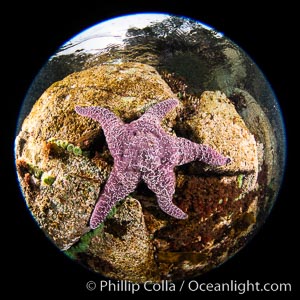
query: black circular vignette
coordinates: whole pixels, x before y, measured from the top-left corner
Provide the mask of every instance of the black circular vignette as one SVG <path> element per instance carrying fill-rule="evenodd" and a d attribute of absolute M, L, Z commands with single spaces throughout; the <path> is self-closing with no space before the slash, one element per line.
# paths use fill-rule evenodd
<path fill-rule="evenodd" d="M 261 69 L 273 88 L 282 110 L 287 131 L 288 147 L 287 167 L 282 187 L 277 201 L 269 217 L 258 233 L 248 245 L 233 258 L 218 268 L 196 279 L 200 281 L 213 282 L 235 280 L 246 280 L 266 282 L 292 282 L 294 291 L 296 288 L 295 276 L 291 272 L 296 262 L 295 248 L 293 244 L 296 228 L 296 210 L 293 206 L 298 198 L 292 192 L 291 158 L 290 143 L 292 132 L 291 102 L 293 98 L 291 88 L 294 60 L 291 42 L 295 28 L 292 14 L 294 9 L 290 6 L 280 7 L 273 4 L 271 10 L 262 8 L 257 4 L 250 2 L 239 7 L 213 3 L 208 7 L 202 4 L 195 6 L 191 0 L 176 4 L 172 1 L 152 1 L 148 4 L 137 4 L 130 1 L 114 1 L 113 3 L 81 4 L 81 6 L 63 7 L 51 2 L 48 6 L 38 7 L 25 3 L 18 7 L 18 13 L 15 8 L 8 9 L 11 16 L 4 29 L 14 25 L 8 32 L 9 55 L 12 62 L 8 64 L 6 79 L 9 91 L 8 107 L 9 111 L 5 118 L 5 137 L 9 137 L 5 144 L 5 155 L 6 173 L 1 183 L 9 182 L 9 191 L 4 199 L 10 207 L 5 212 L 5 225 L 4 230 L 9 240 L 5 242 L 8 257 L 6 269 L 9 292 L 14 295 L 17 286 L 24 294 L 29 295 L 44 293 L 48 295 L 92 295 L 100 298 L 100 292 L 89 293 L 84 286 L 88 280 L 100 281 L 103 277 L 92 273 L 73 262 L 61 253 L 57 249 L 45 236 L 31 217 L 18 188 L 13 159 L 13 146 L 16 122 L 21 104 L 30 85 L 35 76 L 46 61 L 62 44 L 79 32 L 105 19 L 125 14 L 148 11 L 153 12 L 166 12 L 194 18 L 213 27 L 222 32 L 248 53 Z M 192 296 L 200 296 L 197 292 Z"/>

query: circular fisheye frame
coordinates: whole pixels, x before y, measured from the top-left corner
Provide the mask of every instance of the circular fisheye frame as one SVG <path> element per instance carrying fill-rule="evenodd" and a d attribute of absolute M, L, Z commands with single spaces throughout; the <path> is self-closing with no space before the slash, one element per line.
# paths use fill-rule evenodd
<path fill-rule="evenodd" d="M 223 35 L 207 25 L 185 17 L 153 13 L 127 15 L 102 22 L 80 33 L 61 46 L 40 71 L 29 89 L 20 111 L 15 142 L 15 159 L 19 183 L 29 210 L 38 225 L 57 247 L 69 257 L 91 270 L 108 278 L 139 283 L 181 280 L 200 275 L 225 262 L 243 248 L 265 221 L 275 201 L 281 184 L 285 163 L 285 134 L 281 112 L 271 87 L 258 67 L 243 50 Z"/>

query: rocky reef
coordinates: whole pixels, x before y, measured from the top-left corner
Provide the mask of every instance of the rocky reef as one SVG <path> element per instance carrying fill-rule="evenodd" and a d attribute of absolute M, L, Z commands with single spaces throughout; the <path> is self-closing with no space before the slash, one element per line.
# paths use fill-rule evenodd
<path fill-rule="evenodd" d="M 104 64 L 74 73 L 51 85 L 40 97 L 23 123 L 16 140 L 16 162 L 19 180 L 28 206 L 39 225 L 54 243 L 71 257 L 93 270 L 111 278 L 130 280 L 136 282 L 180 279 L 201 274 L 225 261 L 242 247 L 254 231 L 261 201 L 264 196 L 263 151 L 232 103 L 221 91 L 206 91 L 194 99 L 180 97 L 153 67 L 145 64 L 128 62 L 124 63 Z M 190 218 L 184 220 L 177 220 L 163 213 L 159 208 L 154 195 L 142 182 L 129 197 L 120 201 L 100 227 L 92 231 L 88 226 L 89 219 L 99 195 L 104 186 L 113 165 L 113 160 L 110 154 L 100 124 L 90 119 L 80 117 L 74 110 L 75 105 L 106 107 L 126 122 L 137 119 L 153 104 L 178 96 L 181 104 L 162 121 L 163 128 L 172 135 L 182 136 L 199 143 L 204 143 L 230 157 L 233 163 L 225 167 L 213 168 L 198 162 L 187 164 L 176 169 L 176 189 L 173 199 L 174 203 L 187 212 Z"/>

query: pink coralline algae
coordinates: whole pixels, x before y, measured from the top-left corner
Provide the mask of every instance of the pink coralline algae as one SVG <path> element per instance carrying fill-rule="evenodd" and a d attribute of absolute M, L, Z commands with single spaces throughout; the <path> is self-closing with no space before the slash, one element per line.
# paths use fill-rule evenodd
<path fill-rule="evenodd" d="M 100 123 L 104 132 L 109 149 L 114 159 L 114 166 L 102 192 L 101 193 L 90 220 L 90 227 L 93 229 L 103 222 L 105 218 L 115 203 L 121 200 L 134 191 L 140 180 L 144 180 L 147 185 L 156 195 L 159 206 L 164 212 L 177 219 L 184 219 L 188 217 L 186 213 L 172 203 L 172 199 L 175 189 L 176 180 L 174 171 L 174 167 L 181 165 L 197 160 L 213 166 L 221 166 L 230 163 L 230 159 L 220 154 L 209 146 L 195 143 L 187 139 L 173 136 L 170 135 L 164 131 L 160 124 L 165 115 L 177 105 L 178 101 L 174 99 L 168 99 L 153 106 L 143 115 L 137 120 L 135 120 L 128 124 L 124 123 L 108 109 L 100 107 L 84 107 L 76 106 L 75 111 L 80 115 L 94 119 Z"/>

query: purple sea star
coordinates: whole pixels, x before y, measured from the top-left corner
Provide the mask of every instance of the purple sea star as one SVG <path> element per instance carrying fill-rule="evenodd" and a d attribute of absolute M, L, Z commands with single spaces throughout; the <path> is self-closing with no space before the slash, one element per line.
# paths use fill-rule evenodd
<path fill-rule="evenodd" d="M 168 99 L 153 106 L 143 115 L 137 120 L 135 120 L 128 124 L 123 123 L 120 119 L 107 109 L 100 107 L 84 107 L 76 106 L 75 111 L 80 115 L 88 117 L 100 122 L 106 138 L 109 149 L 114 159 L 114 164 L 113 168 L 91 216 L 90 225 L 92 229 L 96 228 L 105 218 L 115 203 L 123 199 L 134 190 L 142 178 L 149 188 L 156 194 L 158 203 L 161 209 L 169 215 L 178 219 L 184 219 L 188 217 L 183 211 L 172 203 L 172 197 L 175 191 L 176 177 L 175 179 L 174 167 L 198 160 L 211 165 L 218 166 L 224 165 L 230 162 L 230 158 L 225 157 L 206 145 L 195 143 L 185 138 L 175 137 L 168 134 L 164 131 L 160 124 L 165 115 L 177 105 L 178 101 L 174 99 Z"/>

